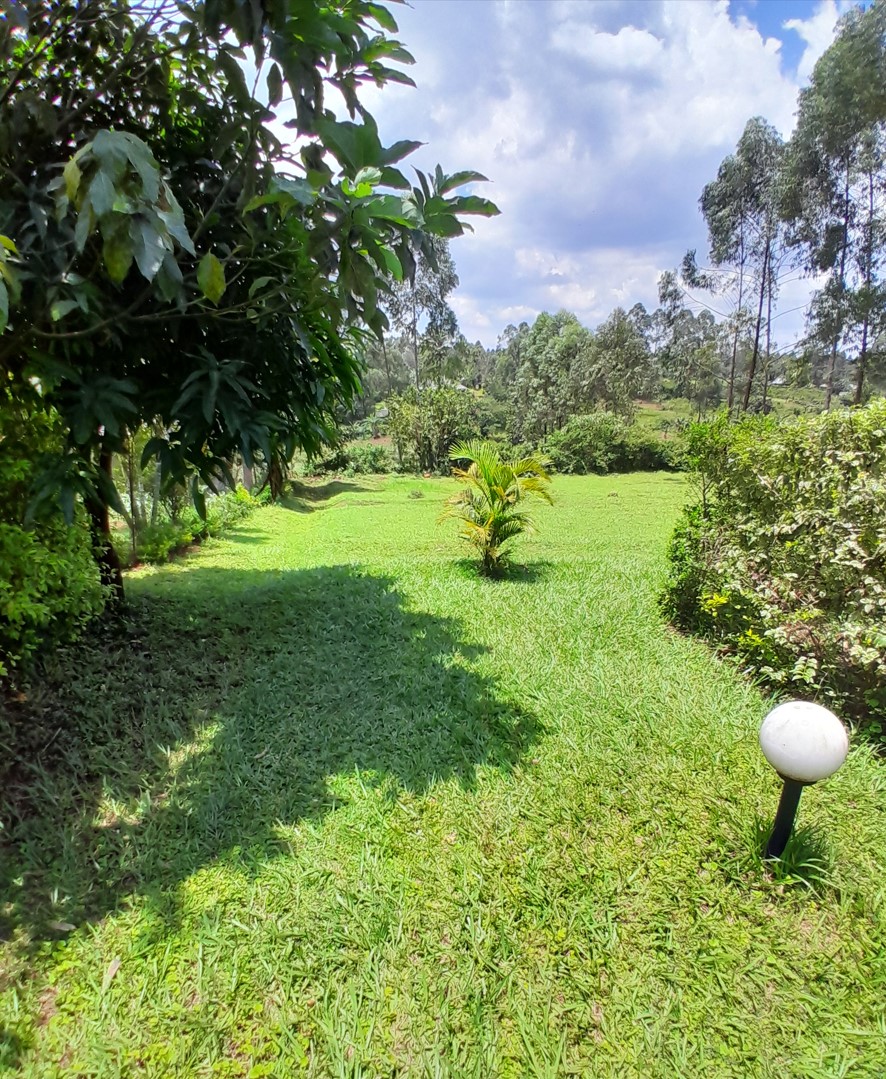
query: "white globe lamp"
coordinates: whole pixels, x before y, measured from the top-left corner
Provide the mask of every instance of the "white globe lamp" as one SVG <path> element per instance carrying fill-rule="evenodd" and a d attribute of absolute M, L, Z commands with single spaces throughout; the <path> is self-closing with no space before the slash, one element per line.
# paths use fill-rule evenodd
<path fill-rule="evenodd" d="M 779 858 L 783 852 L 792 830 L 803 787 L 827 778 L 840 768 L 847 756 L 849 746 L 846 728 L 836 715 L 822 706 L 811 702 L 790 701 L 778 706 L 768 713 L 761 726 L 759 736 L 761 748 L 766 758 L 782 778 L 784 783 L 773 829 L 765 851 L 768 858 Z"/>

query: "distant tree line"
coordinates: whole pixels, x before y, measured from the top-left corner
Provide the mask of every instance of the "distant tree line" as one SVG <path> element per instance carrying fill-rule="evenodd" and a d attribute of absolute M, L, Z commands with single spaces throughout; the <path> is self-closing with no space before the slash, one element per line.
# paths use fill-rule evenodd
<path fill-rule="evenodd" d="M 770 410 L 772 385 L 822 389 L 825 409 L 837 398 L 856 405 L 886 385 L 886 290 L 883 279 L 886 168 L 886 5 L 874 4 L 866 10 L 853 9 L 841 20 L 835 40 L 816 65 L 809 86 L 799 94 L 797 129 L 787 143 L 767 120 L 754 116 L 699 198 L 710 241 L 705 264 L 690 250 L 677 267 L 660 275 L 658 309 L 649 313 L 642 304 L 614 310 L 594 331 L 569 312 L 543 313 L 532 323 L 505 327 L 494 349 L 465 340 L 448 300 L 459 282 L 446 240 L 438 237 L 419 258 L 415 281 L 398 284 L 384 301 L 390 329 L 367 349 L 363 396 L 352 417 L 371 417 L 384 400 L 411 386 L 483 391 L 485 413 L 515 442 L 539 443 L 574 417 L 601 408 L 629 417 L 637 398 L 687 398 L 697 418 L 723 404 L 734 414 Z M 786 349 L 778 347 L 779 301 L 783 286 L 804 276 L 815 282 L 803 338 Z"/>

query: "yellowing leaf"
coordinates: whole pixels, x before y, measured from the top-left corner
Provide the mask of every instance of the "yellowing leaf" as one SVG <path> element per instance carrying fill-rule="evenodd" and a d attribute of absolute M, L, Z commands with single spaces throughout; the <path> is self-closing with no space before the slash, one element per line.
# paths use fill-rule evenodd
<path fill-rule="evenodd" d="M 225 290 L 226 284 L 223 266 L 216 256 L 211 253 L 206 253 L 199 263 L 197 275 L 198 284 L 202 292 L 212 303 L 217 305 Z"/>
<path fill-rule="evenodd" d="M 76 161 L 72 158 L 65 166 L 63 171 L 66 193 L 69 200 L 74 201 L 77 193 L 82 175 L 81 171 Z"/>

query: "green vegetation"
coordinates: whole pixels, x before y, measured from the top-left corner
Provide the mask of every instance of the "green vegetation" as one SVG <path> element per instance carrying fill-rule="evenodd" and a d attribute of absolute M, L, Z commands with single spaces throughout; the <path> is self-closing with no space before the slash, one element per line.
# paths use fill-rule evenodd
<path fill-rule="evenodd" d="M 364 0 L 287 4 L 215 0 L 211 3 L 17 0 L 0 22 L 0 60 L 11 75 L 0 94 L 0 359 L 0 385 L 36 412 L 51 406 L 65 436 L 43 464 L 34 495 L 45 506 L 81 501 L 89 514 L 104 583 L 123 598 L 108 510 L 123 508 L 113 483 L 113 458 L 142 427 L 152 429 L 140 462 L 157 461 L 163 485 L 189 483 L 198 509 L 206 489 L 229 485 L 233 459 L 266 468 L 273 494 L 280 494 L 283 470 L 297 448 L 314 456 L 337 441 L 338 414 L 360 392 L 360 341 L 388 327 L 378 299 L 398 280 L 412 277 L 433 236 L 459 237 L 467 215 L 493 216 L 499 212 L 489 200 L 456 192 L 486 179 L 475 171 L 419 173 L 414 188 L 396 166 L 421 144 L 405 138 L 385 147 L 360 94 L 365 84 L 413 83 L 402 69 L 414 59 L 396 38 L 397 24 L 385 6 Z M 274 121 L 290 130 L 285 144 Z M 247 53 L 256 71 L 244 72 Z"/>
<path fill-rule="evenodd" d="M 557 471 L 572 473 L 588 473 L 627 472 L 637 470 L 659 470 L 679 467 L 681 463 L 682 442 L 675 440 L 667 442 L 644 426 L 636 424 L 630 425 L 611 413 L 597 412 L 586 415 L 575 416 L 545 441 L 545 453 Z"/>
<path fill-rule="evenodd" d="M 657 609 L 669 533 L 688 492 L 681 476 L 657 475 L 556 479 L 556 507 L 539 506 L 537 539 L 519 541 L 515 559 L 526 567 L 503 581 L 481 582 L 458 561 L 456 539 L 435 521 L 453 481 L 401 478 L 304 488 L 297 502 L 260 511 L 225 541 L 212 541 L 183 562 L 132 574 L 126 631 L 57 655 L 15 710 L 16 738 L 31 745 L 3 780 L 2 916 L 8 932 L 0 961 L 0 1072 L 25 1077 L 72 1075 L 548 1076 L 570 1074 L 651 1079 L 879 1075 L 886 1071 L 883 855 L 886 844 L 884 761 L 857 740 L 842 772 L 804 796 L 799 829 L 778 872 L 762 866 L 758 852 L 779 786 L 758 750 L 755 732 L 769 702 L 702 644 L 666 630 Z"/>
<path fill-rule="evenodd" d="M 819 697 L 842 713 L 857 715 L 879 732 L 886 730 L 886 487 L 886 401 L 881 400 L 863 409 L 838 411 L 781 423 L 760 419 L 730 425 L 725 419 L 693 429 L 689 441 L 701 485 L 701 503 L 688 512 L 671 545 L 672 572 L 665 603 L 676 622 L 738 652 L 763 678 L 798 695 Z"/>
<path fill-rule="evenodd" d="M 480 558 L 480 572 L 487 577 L 498 576 L 508 565 L 508 549 L 514 540 L 532 529 L 532 520 L 523 503 L 535 497 L 551 504 L 550 478 L 541 459 L 535 456 L 522 458 L 512 455 L 503 456 L 498 447 L 491 443 L 475 440 L 454 446 L 450 455 L 454 461 L 469 463 L 467 468 L 456 467 L 453 471 L 454 477 L 467 485 L 448 500 L 448 509 L 444 516 L 457 519 L 461 525 L 459 535 L 475 549 Z"/>
<path fill-rule="evenodd" d="M 138 533 L 134 550 L 129 533 L 124 532 L 113 538 L 119 548 L 118 554 L 123 564 L 134 564 L 139 562 L 162 563 L 172 554 L 180 552 L 192 544 L 223 534 L 234 525 L 248 517 L 263 502 L 240 486 L 235 490 L 207 498 L 203 518 L 190 505 L 170 517 L 147 525 Z"/>
<path fill-rule="evenodd" d="M 47 411 L 34 413 L 0 390 L 0 704 L 2 708 L 2 682 L 40 651 L 58 642 L 76 640 L 91 619 L 102 610 L 104 599 L 81 507 L 76 508 L 76 523 L 68 525 L 60 511 L 42 515 L 35 523 L 29 520 L 28 509 L 33 482 L 43 455 L 56 450 L 63 438 L 57 418 Z"/>

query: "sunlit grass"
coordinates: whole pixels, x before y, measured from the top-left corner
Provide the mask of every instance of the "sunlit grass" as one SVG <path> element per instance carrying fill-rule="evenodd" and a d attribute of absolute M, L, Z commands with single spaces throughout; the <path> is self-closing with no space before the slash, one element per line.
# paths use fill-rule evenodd
<path fill-rule="evenodd" d="M 436 524 L 450 481 L 357 479 L 298 491 L 284 508 L 260 511 L 231 537 L 171 566 L 130 576 L 131 610 L 122 635 L 60 657 L 27 704 L 36 763 L 14 771 L 7 789 L 0 884 L 9 939 L 0 955 L 0 1071 L 31 1076 L 613 1076 L 878 1076 L 886 1074 L 886 884 L 886 768 L 868 747 L 858 746 L 833 781 L 804 793 L 799 832 L 777 868 L 759 853 L 778 795 L 778 780 L 759 755 L 755 732 L 768 704 L 736 671 L 663 625 L 656 607 L 668 534 L 688 489 L 678 476 L 556 478 L 556 506 L 538 509 L 539 532 L 516 548 L 513 574 L 503 582 L 478 579 L 451 527 Z"/>

